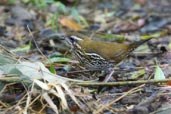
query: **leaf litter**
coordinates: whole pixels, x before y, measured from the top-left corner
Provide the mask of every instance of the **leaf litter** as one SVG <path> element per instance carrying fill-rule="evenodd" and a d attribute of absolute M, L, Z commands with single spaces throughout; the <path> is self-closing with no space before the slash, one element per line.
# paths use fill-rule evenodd
<path fill-rule="evenodd" d="M 29 0 L 25 1 L 22 0 L 18 2 L 0 1 L 1 24 L 0 31 L 1 44 L 0 53 L 0 99 L 0 111 L 3 113 L 23 113 L 27 114 L 36 113 L 112 113 L 134 114 L 145 113 L 156 113 L 169 112 L 169 106 L 170 92 L 170 58 L 170 18 L 169 1 L 136 0 L 120 1 L 116 0 L 112 1 L 88 1 L 90 0 L 75 2 L 70 0 L 60 1 L 33 1 Z M 153 38 L 153 39 L 138 49 L 124 61 L 116 66 L 112 81 L 107 83 L 99 82 L 98 76 L 100 75 L 98 71 L 89 71 L 80 66 L 78 62 L 72 55 L 67 47 L 59 41 L 59 36 L 73 30 L 79 32 L 91 37 L 96 40 L 117 42 L 124 43 L 128 43 L 142 39 Z M 54 52 L 59 52 L 61 55 L 50 57 Z M 153 61 L 156 56 L 158 64 Z M 53 74 L 48 70 L 53 68 Z M 102 91 L 99 91 L 99 86 L 102 87 Z M 30 36 L 30 31 L 33 35 L 33 37 Z M 41 50 L 44 55 L 40 54 Z"/>

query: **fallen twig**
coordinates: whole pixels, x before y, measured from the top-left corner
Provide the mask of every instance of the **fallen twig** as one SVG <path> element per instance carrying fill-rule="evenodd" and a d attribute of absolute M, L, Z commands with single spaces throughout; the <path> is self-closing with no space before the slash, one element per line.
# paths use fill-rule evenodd
<path fill-rule="evenodd" d="M 106 82 L 108 83 L 104 82 L 92 82 L 88 81 L 90 82 L 86 81 L 79 83 L 81 82 L 78 82 L 73 83 L 74 85 L 85 86 L 107 86 L 122 85 L 129 85 L 140 84 L 155 83 L 163 83 L 171 81 L 171 79 L 167 79 L 159 80 L 149 79 L 151 80 L 145 80 L 131 81 L 126 81 L 112 82 Z"/>

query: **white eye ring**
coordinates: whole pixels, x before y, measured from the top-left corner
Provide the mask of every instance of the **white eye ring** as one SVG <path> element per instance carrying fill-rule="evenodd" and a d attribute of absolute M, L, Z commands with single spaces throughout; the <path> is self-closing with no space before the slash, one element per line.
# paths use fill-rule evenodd
<path fill-rule="evenodd" d="M 69 36 L 78 41 L 79 41 L 83 40 L 82 39 L 76 36 Z"/>

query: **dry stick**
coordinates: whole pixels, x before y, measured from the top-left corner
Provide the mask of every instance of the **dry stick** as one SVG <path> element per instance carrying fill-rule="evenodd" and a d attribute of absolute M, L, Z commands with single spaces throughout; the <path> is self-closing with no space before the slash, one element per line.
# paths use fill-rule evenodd
<path fill-rule="evenodd" d="M 166 110 L 170 110 L 170 105 L 167 106 L 163 107 L 162 107 L 158 109 L 157 110 L 150 113 L 148 114 L 154 114 L 166 111 Z M 158 93 L 157 97 L 164 96 L 165 95 L 169 95 L 170 97 L 171 92 L 167 93 Z"/>
<path fill-rule="evenodd" d="M 15 54 L 4 47 L 5 46 L 0 45 L 0 49 L 2 49 L 6 52 L 14 56 L 17 56 Z"/>
<path fill-rule="evenodd" d="M 43 53 L 37 44 L 31 31 L 29 27 L 28 26 L 27 24 L 27 28 L 30 34 L 30 36 L 31 36 L 34 43 L 36 47 L 42 56 L 47 60 L 49 60 L 47 58 Z"/>
<path fill-rule="evenodd" d="M 30 106 L 35 102 L 37 101 L 35 100 L 39 100 L 37 99 L 41 97 L 41 95 L 38 95 L 37 97 L 32 100 L 34 101 L 31 101 L 28 105 L 28 107 L 32 107 Z"/>
<path fill-rule="evenodd" d="M 4 46 L 0 45 L 0 51 L 2 49 L 4 53 L 5 51 L 8 55 L 3 54 L 3 57 L 4 56 L 13 60 L 17 61 L 19 59 L 16 59 L 17 57 L 14 53 L 5 48 Z M 2 56 L 2 53 L 0 53 L 1 54 Z M 13 57 L 15 58 L 12 58 Z"/>
<path fill-rule="evenodd" d="M 122 85 L 130 85 L 139 84 L 154 83 L 163 83 L 171 81 L 171 79 L 165 79 L 159 80 L 149 79 L 151 80 L 146 80 L 132 81 L 126 81 L 112 82 L 106 82 L 108 83 L 102 82 L 91 82 L 87 81 L 86 83 L 86 81 L 79 83 L 81 82 L 77 82 L 73 83 L 73 85 L 86 86 L 107 86 Z"/>
<path fill-rule="evenodd" d="M 109 73 L 111 74 L 108 74 L 105 78 L 103 82 L 108 82 L 114 73 L 116 71 L 113 70 Z"/>
<path fill-rule="evenodd" d="M 39 114 L 43 113 L 43 109 L 44 111 L 45 109 L 48 105 L 48 103 L 44 104 L 42 108 L 39 110 L 38 114 Z"/>
<path fill-rule="evenodd" d="M 137 68 L 124 69 L 120 69 L 116 68 L 112 69 L 116 71 L 112 74 L 116 74 L 121 73 L 122 70 L 122 73 L 125 72 L 135 71 L 144 69 L 144 67 L 136 67 Z M 99 70 L 80 70 L 76 71 L 70 71 L 66 74 L 70 74 L 83 73 L 90 72 L 101 71 Z M 161 64 L 159 65 L 161 68 L 166 67 L 164 65 L 170 66 L 168 65 L 170 64 Z M 155 65 L 151 65 L 149 66 L 145 66 L 145 67 L 154 68 L 157 66 Z"/>
<path fill-rule="evenodd" d="M 131 94 L 136 90 L 143 87 L 144 86 L 146 85 L 144 84 L 142 85 L 141 85 L 130 90 L 123 95 L 112 101 L 107 104 L 100 107 L 99 106 L 99 110 L 93 112 L 95 113 L 92 114 L 98 114 L 104 109 L 108 107 L 116 102 L 120 100 L 124 97 L 130 94 Z"/>
<path fill-rule="evenodd" d="M 140 88 L 133 91 L 131 94 L 142 91 L 144 89 Z M 111 106 L 108 109 L 111 109 L 111 108 L 113 109 L 113 107 Z M 124 93 L 122 93 L 123 96 L 125 94 L 125 92 Z M 126 93 L 127 93 L 127 92 Z"/>
<path fill-rule="evenodd" d="M 8 86 L 10 86 L 17 83 L 14 83 L 16 82 L 12 83 L 6 84 L 4 86 L 0 91 L 0 95 L 2 95 L 2 94 Z"/>
<path fill-rule="evenodd" d="M 26 94 L 17 102 L 18 103 L 8 108 L 7 110 L 11 110 L 18 106 L 20 105 L 18 104 L 21 104 L 25 102 L 26 101 L 22 102 L 26 96 Z"/>
<path fill-rule="evenodd" d="M 6 108 L 9 107 L 9 106 L 1 101 L 0 100 L 0 105 Z"/>

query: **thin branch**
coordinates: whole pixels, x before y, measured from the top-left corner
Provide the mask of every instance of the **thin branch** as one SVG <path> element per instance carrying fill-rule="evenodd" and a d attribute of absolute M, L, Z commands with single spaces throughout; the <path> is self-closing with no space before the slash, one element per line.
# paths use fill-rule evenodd
<path fill-rule="evenodd" d="M 71 83 L 74 85 L 85 86 L 109 86 L 120 85 L 124 86 L 137 84 L 141 84 L 154 83 L 165 83 L 171 81 L 171 79 L 167 79 L 159 80 L 149 79 L 151 80 L 145 80 L 131 81 L 126 81 L 112 82 L 106 82 L 108 83 L 102 82 L 92 82 L 88 81 L 90 82 L 86 81 L 88 82 L 85 81 L 80 83 L 80 82 Z"/>

